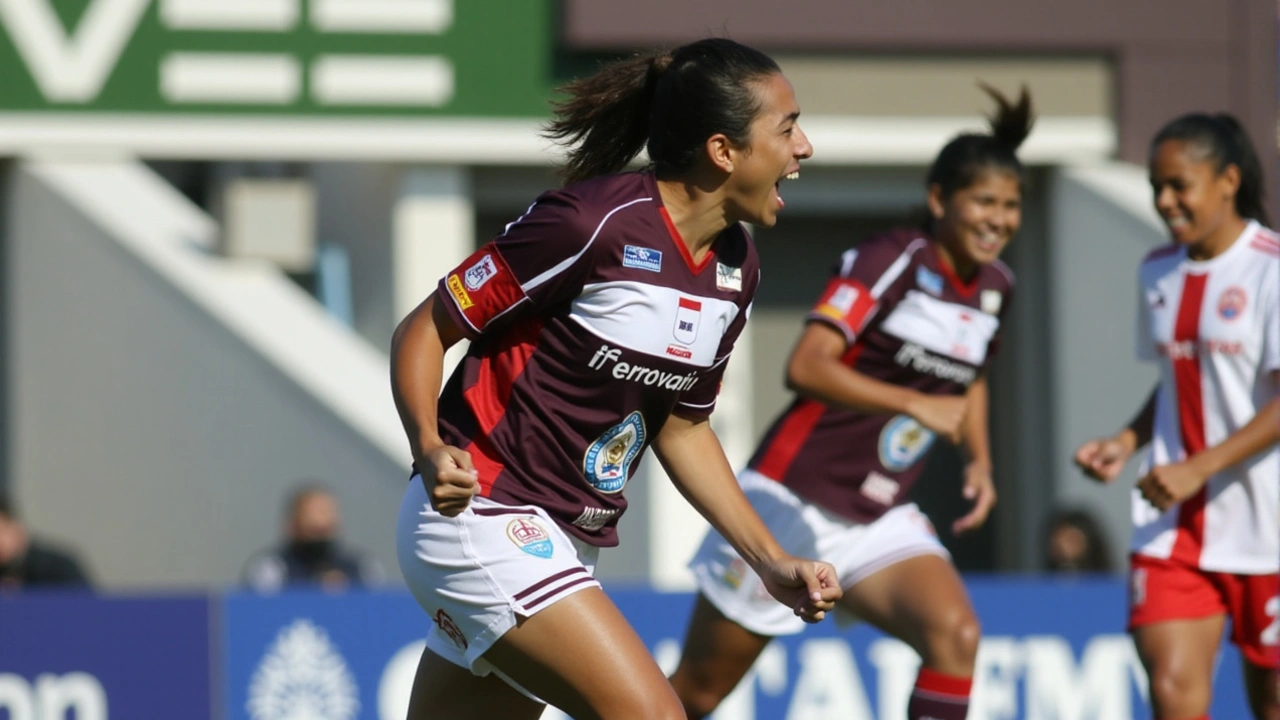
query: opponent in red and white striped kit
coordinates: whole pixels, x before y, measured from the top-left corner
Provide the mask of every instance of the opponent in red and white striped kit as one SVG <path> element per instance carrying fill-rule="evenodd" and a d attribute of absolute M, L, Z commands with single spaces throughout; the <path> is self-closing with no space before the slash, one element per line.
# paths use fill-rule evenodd
<path fill-rule="evenodd" d="M 1075 459 L 1091 475 L 1105 481 L 1114 480 L 1135 448 L 1150 443 L 1134 493 L 1130 626 L 1151 679 L 1151 697 L 1160 720 L 1206 717 L 1214 659 L 1227 617 L 1231 619 L 1232 639 L 1243 655 L 1251 704 L 1258 719 L 1279 716 L 1273 673 L 1280 665 L 1280 449 L 1280 237 L 1264 227 L 1259 164 L 1240 126 L 1229 116 L 1192 115 L 1175 120 L 1158 135 L 1152 147 L 1151 175 L 1157 209 L 1169 227 L 1174 243 L 1151 252 L 1141 265 L 1138 356 L 1159 366 L 1160 382 L 1135 420 L 1115 437 L 1084 444 Z"/>

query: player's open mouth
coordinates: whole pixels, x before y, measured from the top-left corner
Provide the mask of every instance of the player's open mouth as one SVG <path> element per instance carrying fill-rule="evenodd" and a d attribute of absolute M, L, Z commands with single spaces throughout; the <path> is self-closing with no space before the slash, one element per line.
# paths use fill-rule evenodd
<path fill-rule="evenodd" d="M 785 202 L 782 198 L 780 192 L 780 185 L 785 180 L 795 180 L 799 178 L 800 174 L 799 169 L 787 173 L 775 183 L 775 196 L 781 209 L 785 207 Z"/>

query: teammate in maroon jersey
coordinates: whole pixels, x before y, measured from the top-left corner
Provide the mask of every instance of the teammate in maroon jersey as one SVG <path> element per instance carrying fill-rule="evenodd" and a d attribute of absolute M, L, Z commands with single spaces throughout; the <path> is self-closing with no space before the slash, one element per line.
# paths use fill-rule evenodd
<path fill-rule="evenodd" d="M 392 348 L 392 384 L 417 469 L 402 506 L 396 539 L 400 563 L 409 586 L 434 623 L 409 702 L 411 718 L 537 718 L 547 701 L 578 718 L 684 718 L 679 701 L 647 650 L 591 576 L 600 546 L 616 545 L 616 525 L 626 506 L 622 491 L 649 445 L 683 493 L 740 550 L 789 612 L 807 621 L 819 621 L 840 595 L 833 567 L 785 554 L 746 501 L 708 421 L 726 362 L 747 317 L 759 277 L 757 256 L 740 222 L 772 226 L 783 204 L 778 187 L 811 153 L 792 88 L 770 57 L 732 41 L 711 38 L 662 54 L 622 61 L 569 86 L 548 134 L 569 144 L 568 187 L 544 194 L 500 236 L 463 261 L 397 329 Z M 467 356 L 441 392 L 441 355 L 463 336 L 472 340 Z M 646 144 L 653 168 L 642 172 L 619 172 Z"/>
<path fill-rule="evenodd" d="M 908 709 L 909 718 L 961 719 L 966 715 L 980 628 L 962 583 L 926 517 L 906 498 L 936 437 L 964 445 L 970 454 L 962 491 L 974 506 L 953 528 L 959 533 L 981 526 L 995 501 L 987 429 L 987 388 L 984 373 L 998 347 L 1001 320 L 1009 307 L 1014 278 L 998 257 L 1020 225 L 1023 169 L 1015 153 L 1032 126 L 1030 100 L 1025 91 L 1016 106 L 989 89 L 1000 106 L 988 134 L 963 134 L 944 146 L 927 175 L 929 222 L 927 228 L 887 233 L 844 253 L 808 319 L 788 364 L 787 380 L 798 396 L 771 428 L 739 480 L 749 500 L 786 549 L 831 561 L 846 593 L 836 611 L 862 618 L 911 645 L 924 660 Z M 705 718 L 730 693 L 773 637 L 804 629 L 763 602 L 762 581 L 720 535 L 711 531 L 692 564 L 701 592 L 689 623 L 683 656 L 672 680 L 690 718 Z"/>
<path fill-rule="evenodd" d="M 1135 449 L 1151 444 L 1134 493 L 1129 625 L 1150 682 L 1150 697 L 1158 720 L 1207 718 L 1216 657 L 1228 615 L 1231 619 L 1233 642 L 1240 648 L 1250 705 L 1257 719 L 1280 720 L 1276 671 L 1280 663 L 1280 398 L 1280 237 L 1265 228 L 1261 165 L 1240 123 L 1230 116 L 1195 114 L 1173 120 L 1152 140 L 1150 174 L 1156 208 L 1168 226 L 1173 243 L 1153 251 L 1142 263 L 1139 356 L 1160 367 L 1160 381 L 1132 422 L 1113 437 L 1089 441 L 1076 450 L 1075 461 L 1090 476 L 1107 483 L 1117 478 Z"/>

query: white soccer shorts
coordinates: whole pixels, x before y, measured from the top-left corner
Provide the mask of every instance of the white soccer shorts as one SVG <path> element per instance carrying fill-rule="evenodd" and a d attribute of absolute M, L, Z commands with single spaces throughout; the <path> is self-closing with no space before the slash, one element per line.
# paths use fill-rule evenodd
<path fill-rule="evenodd" d="M 399 563 L 409 589 L 435 624 L 427 638 L 428 649 L 481 677 L 496 671 L 481 656 L 522 617 L 529 617 L 580 590 L 600 586 L 593 576 L 599 549 L 569 536 L 540 508 L 529 506 L 506 506 L 476 495 L 467 510 L 455 517 L 445 517 L 432 509 L 421 477 L 415 474 L 406 490 L 398 518 L 397 549 Z M 497 672 L 498 676 L 525 694 L 529 693 Z"/>
<path fill-rule="evenodd" d="M 738 477 L 742 490 L 782 547 L 791 555 L 827 561 L 835 567 L 842 588 L 847 590 L 872 574 L 891 565 L 921 555 L 951 556 L 938 540 L 930 522 L 914 503 L 897 506 L 869 524 L 857 523 L 800 499 L 782 484 L 747 469 Z M 806 623 L 768 593 L 758 576 L 714 529 L 709 532 L 690 565 L 702 594 L 724 615 L 752 632 L 769 636 L 796 634 L 802 631 Z M 842 626 L 858 620 L 839 604 L 834 616 Z"/>

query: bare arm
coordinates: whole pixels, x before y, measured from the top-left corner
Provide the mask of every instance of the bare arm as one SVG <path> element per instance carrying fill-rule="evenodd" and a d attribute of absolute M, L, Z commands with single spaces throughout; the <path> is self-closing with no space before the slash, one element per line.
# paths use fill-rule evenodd
<path fill-rule="evenodd" d="M 1184 461 L 1152 468 L 1148 474 L 1139 480 L 1137 487 L 1143 496 L 1154 506 L 1163 511 L 1193 495 L 1201 489 L 1210 477 L 1280 443 L 1280 399 L 1274 399 L 1268 403 L 1245 425 L 1218 444 L 1206 449 Z"/>
<path fill-rule="evenodd" d="M 964 444 L 970 463 L 986 468 L 989 473 L 992 466 L 989 435 L 989 390 L 986 376 L 981 376 L 971 384 L 966 393 L 967 408 L 965 417 Z"/>
<path fill-rule="evenodd" d="M 453 516 L 465 509 L 476 489 L 475 476 L 468 453 L 444 444 L 438 430 L 437 400 L 442 384 L 444 352 L 464 337 L 433 292 L 399 324 L 393 336 L 391 350 L 391 381 L 393 397 L 408 439 L 413 458 L 425 482 L 433 504 L 442 514 Z"/>
<path fill-rule="evenodd" d="M 962 495 L 974 504 L 970 512 L 953 522 L 952 531 L 956 534 L 961 534 L 982 527 L 997 501 L 997 495 L 993 481 L 988 422 L 989 410 L 989 390 L 985 375 L 972 383 L 966 392 L 967 412 L 965 417 L 964 440 L 969 460 L 965 468 Z"/>
<path fill-rule="evenodd" d="M 692 420 L 673 415 L 667 421 L 653 443 L 655 454 L 680 492 L 701 515 L 727 540 L 761 577 L 772 594 L 780 601 L 791 606 L 806 621 L 819 621 L 841 595 L 835 570 L 829 564 L 793 558 L 782 549 L 741 491 L 720 443 L 707 419 Z"/>
<path fill-rule="evenodd" d="M 1206 449 L 1189 460 L 1199 473 L 1207 478 L 1273 447 L 1280 442 L 1280 399 L 1274 399 L 1262 408 L 1246 425 L 1230 435 L 1219 444 Z"/>
<path fill-rule="evenodd" d="M 1119 476 L 1128 460 L 1137 449 L 1149 443 L 1151 439 L 1156 399 L 1159 387 L 1152 390 L 1143 406 L 1124 428 L 1111 437 L 1094 439 L 1086 442 L 1077 449 L 1074 458 L 1075 463 L 1089 476 L 1103 482 L 1110 482 Z"/>
<path fill-rule="evenodd" d="M 795 392 L 828 405 L 870 413 L 910 415 L 927 428 L 954 443 L 959 442 L 966 403 L 964 398 L 949 396 L 931 396 L 912 389 L 877 380 L 855 370 L 842 361 L 847 345 L 844 336 L 834 328 L 819 322 L 809 322 L 793 350 L 787 369 L 787 387 Z"/>

